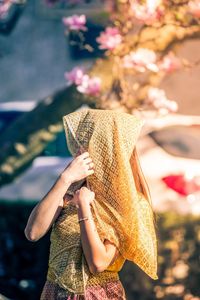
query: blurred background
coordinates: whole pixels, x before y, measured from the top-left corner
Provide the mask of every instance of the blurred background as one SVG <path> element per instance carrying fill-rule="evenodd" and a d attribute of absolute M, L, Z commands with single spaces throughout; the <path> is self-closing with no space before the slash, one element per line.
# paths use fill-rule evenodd
<path fill-rule="evenodd" d="M 86 106 L 107 109 L 114 109 L 138 115 L 146 120 L 138 142 L 138 148 L 141 164 L 151 191 L 153 205 L 157 216 L 159 279 L 154 281 L 149 278 L 132 263 L 126 262 L 120 274 L 128 300 L 151 300 L 156 299 L 175 300 L 200 300 L 200 267 L 199 262 L 200 240 L 200 63 L 200 1 L 126 1 L 38 0 L 0 0 L 0 192 L 0 299 L 24 300 L 22 299 L 38 300 L 44 284 L 47 270 L 50 232 L 37 243 L 28 242 L 23 233 L 30 213 L 33 208 L 46 194 L 62 171 L 72 159 L 67 148 L 62 120 L 62 116 Z"/>

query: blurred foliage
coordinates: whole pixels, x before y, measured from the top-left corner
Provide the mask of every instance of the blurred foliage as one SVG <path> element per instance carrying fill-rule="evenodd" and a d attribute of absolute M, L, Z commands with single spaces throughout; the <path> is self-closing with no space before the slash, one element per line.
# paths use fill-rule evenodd
<path fill-rule="evenodd" d="M 109 17 L 109 25 L 104 32 L 101 32 L 98 38 L 99 50 L 103 51 L 104 57 L 96 59 L 94 64 L 83 79 L 82 85 L 66 87 L 39 101 L 37 107 L 23 115 L 0 134 L 0 142 L 2 149 L 0 156 L 0 186 L 10 183 L 19 175 L 29 167 L 34 158 L 41 154 L 48 144 L 55 139 L 57 134 L 63 130 L 62 121 L 62 116 L 74 111 L 83 104 L 87 104 L 93 108 L 112 109 L 133 113 L 139 112 L 145 114 L 145 110 L 154 109 L 163 115 L 169 111 L 176 112 L 176 103 L 167 98 L 164 91 L 157 88 L 165 77 L 173 71 L 179 70 L 179 64 L 187 70 L 199 64 L 199 60 L 191 63 L 183 58 L 176 57 L 175 53 L 178 45 L 182 45 L 185 40 L 198 39 L 200 35 L 198 0 L 185 1 L 173 0 L 169 1 L 159 0 L 143 1 L 131 0 L 105 1 Z M 60 0 L 50 0 L 51 4 Z M 80 28 L 86 24 L 79 23 Z M 87 44 L 85 49 L 91 49 Z M 73 16 L 76 20 L 77 23 L 77 16 Z M 74 34 L 71 29 L 70 34 Z M 100 88 L 100 94 L 97 93 Z"/>
<path fill-rule="evenodd" d="M 169 212 L 158 215 L 157 231 L 159 254 L 158 258 L 159 272 L 158 271 L 159 279 L 154 281 L 150 279 L 134 265 L 129 263 L 126 264 L 121 272 L 121 278 L 127 292 L 128 300 L 148 300 L 152 299 L 175 300 L 198 300 L 200 295 L 200 289 L 199 285 L 200 279 L 199 258 L 200 242 L 200 216 L 185 215 L 178 215 L 172 212 Z"/>
<path fill-rule="evenodd" d="M 64 130 L 62 122 L 62 117 L 67 114 L 79 108 L 83 103 L 83 97 L 80 93 L 76 93 L 74 87 L 66 87 L 61 90 L 57 91 L 52 95 L 42 99 L 34 109 L 25 113 L 7 127 L 0 135 L 0 142 L 2 151 L 0 153 L 0 186 L 7 184 L 13 181 L 15 177 L 19 175 L 27 169 L 31 165 L 32 161 L 46 149 L 47 145 L 56 139 L 58 135 Z M 91 101 L 89 106 L 93 107 Z"/>
<path fill-rule="evenodd" d="M 48 262 L 49 234 L 36 243 L 31 243 L 25 238 L 24 231 L 28 217 L 35 203 L 25 202 L 15 202 L 2 201 L 0 205 L 0 242 L 1 246 L 0 251 L 0 294 L 2 294 L 10 299 L 17 300 L 29 299 L 34 300 L 39 299 L 40 292 L 45 279 Z"/>
<path fill-rule="evenodd" d="M 172 213 L 159 214 L 157 229 L 158 234 L 159 256 L 159 279 L 155 281 L 151 279 L 135 265 L 127 261 L 120 273 L 120 277 L 126 291 L 127 296 L 127 300 L 151 300 L 155 299 L 172 300 L 198 300 L 200 295 L 200 290 L 199 286 L 200 278 L 199 258 L 200 244 L 200 216 L 196 217 L 191 215 L 182 216 Z M 26 240 L 24 233 L 24 229 L 29 215 L 33 207 L 37 203 L 21 202 L 10 202 L 2 201 L 0 205 L 0 241 L 1 245 L 0 252 L 0 293 L 14 300 L 22 300 L 27 299 L 34 300 L 38 300 L 46 277 L 48 263 L 49 243 L 49 236 L 50 232 L 43 238 L 36 243 L 32 243 Z"/>

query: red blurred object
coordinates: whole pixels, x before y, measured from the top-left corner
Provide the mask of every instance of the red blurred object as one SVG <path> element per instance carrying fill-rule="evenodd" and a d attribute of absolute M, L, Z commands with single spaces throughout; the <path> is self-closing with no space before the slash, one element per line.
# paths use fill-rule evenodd
<path fill-rule="evenodd" d="M 183 196 L 187 196 L 198 191 L 200 191 L 200 184 L 197 183 L 197 179 L 196 181 L 195 178 L 188 179 L 184 174 L 179 174 L 177 175 L 171 175 L 164 177 L 162 177 L 162 181 L 170 188 L 172 189 L 178 193 Z"/>

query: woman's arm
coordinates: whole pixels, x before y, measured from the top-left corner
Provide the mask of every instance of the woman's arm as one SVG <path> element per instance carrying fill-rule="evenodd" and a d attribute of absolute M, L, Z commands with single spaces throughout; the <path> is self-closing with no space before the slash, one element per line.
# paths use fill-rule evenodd
<path fill-rule="evenodd" d="M 96 227 L 92 217 L 90 206 L 90 202 L 94 200 L 94 193 L 85 187 L 83 187 L 75 195 L 76 199 L 72 200 L 78 205 L 78 218 L 80 219 L 88 216 L 88 220 L 80 221 L 81 240 L 84 253 L 87 262 L 91 273 L 95 274 L 104 271 L 114 260 L 118 253 L 116 246 L 106 239 L 103 244 L 96 229 Z"/>
<path fill-rule="evenodd" d="M 45 196 L 35 207 L 31 213 L 28 220 L 24 233 L 28 240 L 32 241 L 36 241 L 40 239 L 50 228 L 53 223 L 60 213 L 63 206 L 63 198 L 68 188 L 72 183 L 82 179 L 94 173 L 93 169 L 88 169 L 88 164 L 92 165 L 93 164 L 88 152 L 84 152 L 84 153 L 76 157 L 65 169 L 58 178 L 55 183 L 50 190 Z"/>
<path fill-rule="evenodd" d="M 63 196 L 68 188 L 71 182 L 64 182 L 61 175 L 59 177 L 50 190 L 40 202 L 35 206 L 30 215 L 24 232 L 27 239 L 31 241 L 36 241 L 40 239 L 49 229 L 57 217 L 58 217 L 63 206 Z"/>

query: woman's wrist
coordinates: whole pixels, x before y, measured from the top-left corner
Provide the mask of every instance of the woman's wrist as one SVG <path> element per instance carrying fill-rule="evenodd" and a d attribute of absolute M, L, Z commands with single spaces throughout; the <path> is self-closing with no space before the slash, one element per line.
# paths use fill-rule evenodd
<path fill-rule="evenodd" d="M 85 201 L 77 201 L 77 208 L 79 208 L 81 210 L 90 210 L 90 203 L 84 200 Z"/>
<path fill-rule="evenodd" d="M 81 218 L 85 217 L 89 217 L 91 216 L 91 212 L 90 203 L 85 201 L 86 202 L 79 202 L 77 203 L 78 213 L 78 217 Z"/>
<path fill-rule="evenodd" d="M 66 185 L 70 186 L 73 182 L 72 178 L 67 174 L 61 173 L 59 177 L 59 180 Z"/>

